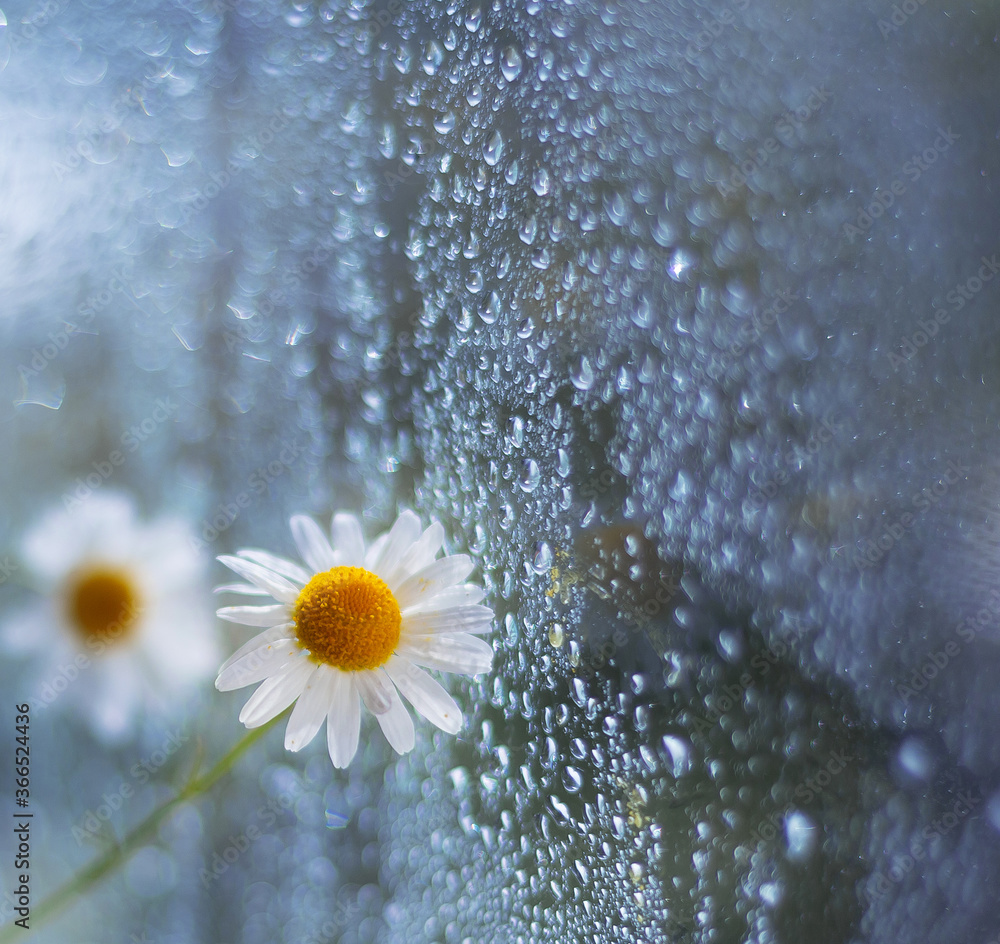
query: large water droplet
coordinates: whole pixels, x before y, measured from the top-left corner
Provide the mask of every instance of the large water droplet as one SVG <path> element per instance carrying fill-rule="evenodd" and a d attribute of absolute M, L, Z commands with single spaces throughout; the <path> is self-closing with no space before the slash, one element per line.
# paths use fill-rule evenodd
<path fill-rule="evenodd" d="M 520 75 L 523 67 L 522 57 L 515 47 L 509 45 L 503 52 L 501 58 L 501 70 L 504 77 L 510 83 Z"/>
<path fill-rule="evenodd" d="M 571 381 L 576 388 L 582 391 L 588 390 L 593 386 L 594 380 L 594 373 L 588 357 L 582 356 L 578 365 L 571 373 Z"/>
<path fill-rule="evenodd" d="M 541 167 L 535 170 L 532 181 L 532 188 L 537 195 L 542 196 L 549 194 L 551 184 L 550 175 L 546 168 Z"/>
<path fill-rule="evenodd" d="M 435 130 L 440 134 L 444 134 L 451 131 L 454 128 L 456 119 L 454 111 L 449 111 L 435 119 L 434 124 Z"/>
<path fill-rule="evenodd" d="M 502 138 L 498 130 L 493 133 L 483 148 L 483 156 L 486 163 L 490 166 L 495 166 L 498 162 L 502 154 L 504 143 Z"/>
<path fill-rule="evenodd" d="M 578 793 L 582 789 L 584 781 L 583 776 L 579 770 L 572 766 L 567 766 L 563 769 L 562 782 L 563 786 L 566 791 L 572 794 Z"/>
<path fill-rule="evenodd" d="M 536 489 L 540 481 L 541 475 L 539 467 L 536 461 L 532 459 L 528 459 L 525 463 L 518 483 L 522 490 L 530 493 Z"/>

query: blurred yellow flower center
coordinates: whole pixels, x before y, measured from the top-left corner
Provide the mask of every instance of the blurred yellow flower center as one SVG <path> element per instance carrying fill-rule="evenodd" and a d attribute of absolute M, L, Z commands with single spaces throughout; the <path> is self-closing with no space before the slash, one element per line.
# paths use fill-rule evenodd
<path fill-rule="evenodd" d="M 341 566 L 315 575 L 302 589 L 296 602 L 293 616 L 299 641 L 310 653 L 314 661 L 323 662 L 346 671 L 373 669 L 385 663 L 393 653 L 400 637 L 401 615 L 399 605 L 389 588 L 379 577 L 363 568 Z"/>
<path fill-rule="evenodd" d="M 79 571 L 70 578 L 66 599 L 67 616 L 71 624 L 85 641 L 98 639 L 107 642 L 126 638 L 133 630 L 141 609 L 139 595 L 129 575 L 124 571 L 108 566 L 96 566 Z"/>

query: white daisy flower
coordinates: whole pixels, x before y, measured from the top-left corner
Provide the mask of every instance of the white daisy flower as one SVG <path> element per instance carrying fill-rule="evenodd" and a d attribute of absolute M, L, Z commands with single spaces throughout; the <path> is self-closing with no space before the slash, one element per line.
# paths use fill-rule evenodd
<path fill-rule="evenodd" d="M 146 523 L 139 522 L 133 502 L 126 496 L 108 492 L 70 500 L 68 507 L 53 509 L 25 534 L 19 551 L 26 578 L 44 597 L 8 620 L 0 632 L 0 641 L 9 653 L 35 655 L 41 672 L 32 704 L 41 711 L 63 698 L 87 718 L 96 734 L 114 741 L 131 733 L 144 710 L 158 713 L 174 705 L 184 705 L 184 689 L 210 676 L 219 656 L 216 629 L 205 595 L 206 562 L 194 549 L 193 534 L 183 521 L 169 517 Z"/>
<path fill-rule="evenodd" d="M 459 731 L 463 717 L 454 699 L 423 668 L 472 675 L 489 671 L 494 653 L 490 645 L 476 635 L 492 631 L 493 611 L 478 603 L 486 595 L 480 587 L 463 582 L 474 566 L 466 554 L 435 558 L 444 541 L 444 528 L 436 521 L 423 531 L 418 516 L 408 510 L 366 550 L 359 519 L 343 512 L 333 516 L 330 541 L 311 517 L 292 516 L 291 531 L 307 568 L 263 551 L 245 550 L 218 559 L 250 584 L 226 585 L 223 590 L 273 597 L 275 604 L 222 607 L 217 613 L 222 619 L 267 629 L 244 645 L 222 667 L 215 685 L 224 692 L 262 681 L 238 717 L 248 728 L 265 724 L 298 699 L 286 727 L 285 748 L 297 752 L 312 740 L 326 719 L 329 754 L 335 767 L 345 768 L 355 755 L 359 740 L 361 702 L 374 715 L 391 746 L 401 754 L 414 747 L 414 724 L 399 695 L 428 720 L 450 734 Z"/>

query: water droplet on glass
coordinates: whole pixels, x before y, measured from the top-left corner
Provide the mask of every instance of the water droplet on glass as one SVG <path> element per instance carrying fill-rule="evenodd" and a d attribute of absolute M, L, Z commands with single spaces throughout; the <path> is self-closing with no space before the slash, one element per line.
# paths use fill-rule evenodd
<path fill-rule="evenodd" d="M 551 184 L 549 171 L 545 168 L 541 167 L 534 172 L 532 183 L 532 188 L 537 195 L 542 196 L 549 194 Z"/>
<path fill-rule="evenodd" d="M 531 493 L 538 486 L 541 476 L 537 461 L 530 459 L 525 462 L 521 477 L 518 483 L 523 491 Z"/>
<path fill-rule="evenodd" d="M 499 131 L 495 131 L 484 146 L 483 151 L 483 156 L 486 163 L 491 167 L 497 164 L 502 154 L 504 143 Z"/>
<path fill-rule="evenodd" d="M 622 226 L 627 220 L 626 206 L 623 198 L 620 193 L 615 193 L 611 197 L 605 201 L 606 210 L 612 223 L 618 226 Z"/>
<path fill-rule="evenodd" d="M 398 72 L 402 74 L 408 74 L 412 66 L 412 52 L 407 45 L 400 45 L 395 50 L 392 61 Z"/>
<path fill-rule="evenodd" d="M 652 235 L 657 244 L 663 247 L 669 248 L 675 245 L 679 237 L 678 231 L 675 225 L 667 218 L 661 215 L 657 219 L 652 229 Z"/>
<path fill-rule="evenodd" d="M 551 569 L 553 563 L 554 557 L 552 549 L 548 542 L 541 541 L 536 544 L 535 554 L 532 561 L 532 568 L 536 573 L 541 574 L 546 572 Z M 529 465 L 534 464 L 529 461 Z"/>
<path fill-rule="evenodd" d="M 799 811 L 793 811 L 785 819 L 785 835 L 788 848 L 788 857 L 793 860 L 800 861 L 808 858 L 814 850 L 820 836 L 820 832 L 817 827 L 807 815 Z"/>
<path fill-rule="evenodd" d="M 576 768 L 572 766 L 567 766 L 563 769 L 562 782 L 563 786 L 566 791 L 572 794 L 578 793 L 582 788 L 584 781 L 581 772 Z"/>
<path fill-rule="evenodd" d="M 674 253 L 671 258 L 668 268 L 668 273 L 673 280 L 680 282 L 685 280 L 695 265 L 696 260 L 692 252 L 684 248 L 679 248 Z"/>
<path fill-rule="evenodd" d="M 463 250 L 463 256 L 467 259 L 477 258 L 481 252 L 481 247 L 479 238 L 476 232 L 472 230 L 469 235 L 469 237 Z"/>
<path fill-rule="evenodd" d="M 390 122 L 384 122 L 377 139 L 377 144 L 379 151 L 385 159 L 390 159 L 396 154 L 396 136 L 394 127 Z"/>
<path fill-rule="evenodd" d="M 518 51 L 512 46 L 508 46 L 503 52 L 501 59 L 501 70 L 504 77 L 508 82 L 512 82 L 521 73 L 523 65 L 522 58 Z"/>
<path fill-rule="evenodd" d="M 486 324 L 491 324 L 495 323 L 500 314 L 501 304 L 500 299 L 497 293 L 493 291 L 486 302 L 479 308 L 478 313 L 481 320 Z"/>
<path fill-rule="evenodd" d="M 508 438 L 513 446 L 520 448 L 523 444 L 524 440 L 524 431 L 525 427 L 524 420 L 521 416 L 513 416 L 508 423 Z"/>
<path fill-rule="evenodd" d="M 325 814 L 327 827 L 333 829 L 340 829 L 346 827 L 350 820 L 349 815 L 332 809 L 327 809 Z"/>
<path fill-rule="evenodd" d="M 422 59 L 421 66 L 424 72 L 429 75 L 434 75 L 444 58 L 444 51 L 440 44 L 435 40 L 431 40 L 426 47 Z"/>
<path fill-rule="evenodd" d="M 451 131 L 454 128 L 456 119 L 454 112 L 450 110 L 443 115 L 435 119 L 434 124 L 435 130 L 440 134 L 444 134 Z"/>
<path fill-rule="evenodd" d="M 547 270 L 551 263 L 551 255 L 547 247 L 542 246 L 532 256 L 531 263 L 534 268 L 541 270 Z"/>
<path fill-rule="evenodd" d="M 582 391 L 588 390 L 593 386 L 594 380 L 594 373 L 588 358 L 585 355 L 581 357 L 580 362 L 576 369 L 571 374 L 571 381 L 576 388 Z"/>

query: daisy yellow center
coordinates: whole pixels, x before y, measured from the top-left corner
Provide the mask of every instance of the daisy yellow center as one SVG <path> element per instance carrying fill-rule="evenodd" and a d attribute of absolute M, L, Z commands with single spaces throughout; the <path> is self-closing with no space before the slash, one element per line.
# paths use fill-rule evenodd
<path fill-rule="evenodd" d="M 141 608 L 139 594 L 129 574 L 111 567 L 99 566 L 77 572 L 70 580 L 66 597 L 67 616 L 72 626 L 85 641 L 96 639 L 111 641 L 128 637 L 134 628 Z"/>
<path fill-rule="evenodd" d="M 314 659 L 347 671 L 373 669 L 385 663 L 392 654 L 400 638 L 401 614 L 399 606 L 389 587 L 376 575 L 362 568 L 341 566 L 315 575 L 300 592 L 295 604 L 293 617 L 298 638 Z"/>

